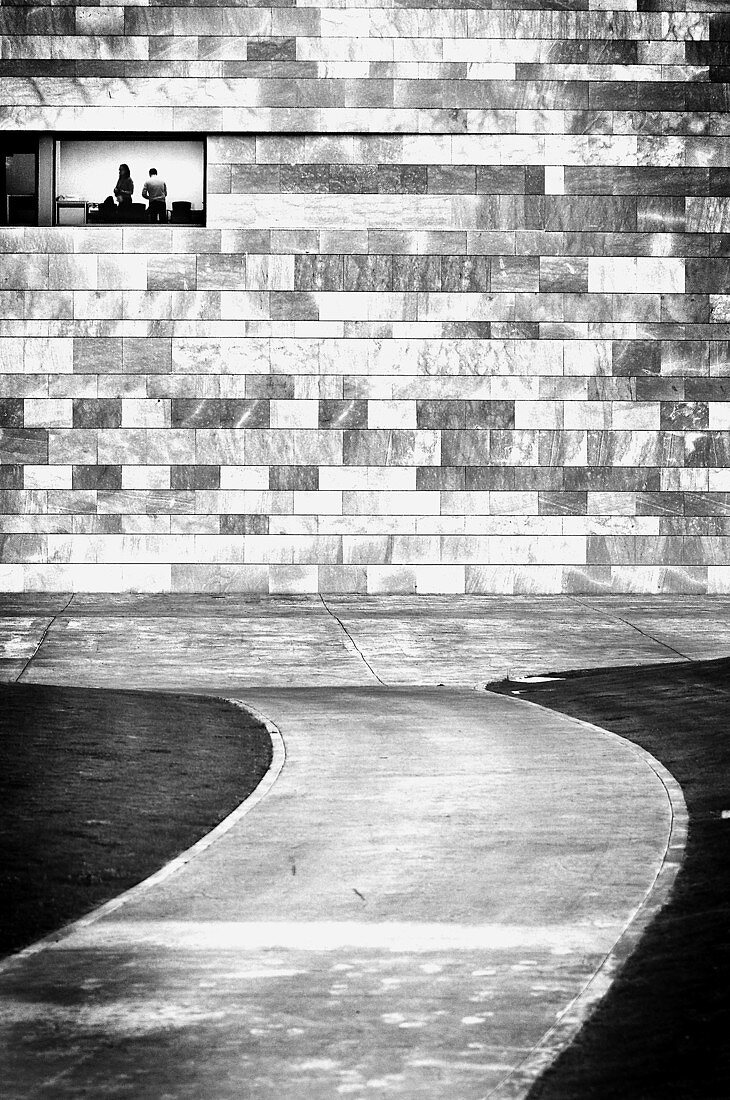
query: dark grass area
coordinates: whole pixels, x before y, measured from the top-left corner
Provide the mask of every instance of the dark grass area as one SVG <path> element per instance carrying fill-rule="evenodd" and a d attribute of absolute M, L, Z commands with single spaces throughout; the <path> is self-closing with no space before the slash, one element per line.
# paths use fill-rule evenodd
<path fill-rule="evenodd" d="M 15 951 L 139 882 L 196 841 L 235 808 L 258 785 L 271 760 L 271 740 L 263 727 L 244 711 L 223 700 L 173 694 L 2 684 L 0 690 L 0 955 Z"/>
<path fill-rule="evenodd" d="M 625 668 L 564 674 L 564 679 L 534 684 L 502 683 L 489 685 L 491 690 L 522 697 L 611 730 L 644 747 L 670 770 L 682 788 L 689 810 L 689 835 L 685 858 L 670 901 L 654 920 L 608 993 L 573 1042 L 529 1092 L 529 1100 L 728 1100 L 730 1096 L 730 820 L 721 818 L 730 805 L 730 659 L 720 661 Z"/>

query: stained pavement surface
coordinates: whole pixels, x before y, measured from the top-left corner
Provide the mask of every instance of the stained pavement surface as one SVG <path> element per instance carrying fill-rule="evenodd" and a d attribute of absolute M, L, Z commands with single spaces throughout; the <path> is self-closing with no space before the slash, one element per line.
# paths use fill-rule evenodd
<path fill-rule="evenodd" d="M 536 725 L 532 710 L 517 702 L 462 691 L 292 690 L 248 693 L 247 700 L 278 722 L 287 748 L 287 763 L 266 799 L 235 829 L 176 876 L 120 910 L 0 975 L 3 1029 L 0 1074 L 8 1097 L 139 1096 L 212 1097 L 333 1097 L 352 1094 L 477 1098 L 497 1087 L 528 1054 L 605 958 L 651 887 L 669 841 L 670 807 L 664 786 L 646 762 L 616 738 L 596 739 L 577 724 L 558 716 Z M 571 759 L 571 769 L 554 769 L 555 756 Z"/>
<path fill-rule="evenodd" d="M 713 658 L 730 652 L 730 597 L 417 597 L 310 597 L 73 595 L 39 593 L 0 596 L 0 679 L 62 684 L 169 689 L 183 668 L 191 690 L 221 692 L 293 682 L 315 686 L 412 685 L 482 686 L 489 680 L 541 671 L 651 663 L 656 661 Z"/>
<path fill-rule="evenodd" d="M 6 677 L 26 681 L 169 688 L 176 686 L 240 696 L 280 725 L 287 752 L 285 768 L 264 800 L 235 829 L 163 886 L 0 975 L 3 1038 L 0 1071 L 12 1097 L 128 1096 L 294 1098 L 355 1096 L 522 1097 L 608 983 L 644 918 L 665 894 L 682 847 L 681 796 L 633 747 L 560 716 L 545 716 L 524 704 L 468 690 L 492 677 L 490 669 L 530 672 L 562 664 L 607 666 L 621 649 L 625 663 L 675 659 L 730 642 L 730 630 L 722 601 L 666 602 L 663 619 L 649 601 L 602 601 L 598 609 L 572 601 L 444 600 L 388 601 L 381 611 L 367 601 L 112 598 L 19 597 L 5 602 Z"/>

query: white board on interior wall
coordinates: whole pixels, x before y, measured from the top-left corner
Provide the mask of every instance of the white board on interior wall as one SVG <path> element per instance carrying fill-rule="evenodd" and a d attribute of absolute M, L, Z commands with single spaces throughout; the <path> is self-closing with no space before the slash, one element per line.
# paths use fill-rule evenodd
<path fill-rule="evenodd" d="M 60 140 L 57 147 L 56 194 L 83 199 L 90 202 L 101 202 L 112 193 L 118 178 L 119 165 L 126 162 L 129 166 L 134 184 L 133 202 L 144 202 L 141 192 L 150 168 L 156 168 L 159 176 L 166 181 L 168 192 L 168 206 L 175 201 L 190 201 L 195 209 L 203 207 L 203 142 L 191 140 L 165 140 L 155 141 L 131 139 L 117 140 L 74 140 Z"/>

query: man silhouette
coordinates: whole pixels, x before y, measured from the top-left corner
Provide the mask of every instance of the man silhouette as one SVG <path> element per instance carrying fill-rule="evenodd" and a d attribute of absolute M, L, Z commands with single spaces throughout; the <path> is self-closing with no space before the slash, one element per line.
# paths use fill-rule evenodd
<path fill-rule="evenodd" d="M 148 199 L 148 217 L 151 222 L 167 223 L 166 201 L 167 189 L 165 181 L 158 177 L 157 168 L 149 168 L 149 177 L 142 187 L 142 197 Z"/>

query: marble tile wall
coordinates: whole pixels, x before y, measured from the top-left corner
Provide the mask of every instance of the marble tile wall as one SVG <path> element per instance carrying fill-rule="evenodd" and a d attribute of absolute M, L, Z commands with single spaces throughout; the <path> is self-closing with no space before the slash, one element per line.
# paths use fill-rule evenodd
<path fill-rule="evenodd" d="M 0 228 L 0 589 L 327 592 L 718 592 L 730 589 L 730 21 L 723 1 L 615 0 L 467 0 L 452 8 L 407 4 L 167 4 L 127 0 L 106 5 L 18 4 L 0 7 L 0 126 L 7 131 L 207 134 L 207 227 Z"/>

